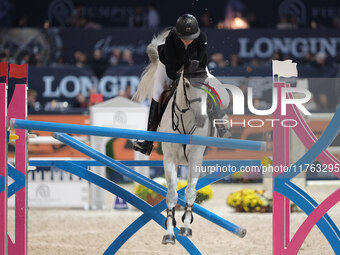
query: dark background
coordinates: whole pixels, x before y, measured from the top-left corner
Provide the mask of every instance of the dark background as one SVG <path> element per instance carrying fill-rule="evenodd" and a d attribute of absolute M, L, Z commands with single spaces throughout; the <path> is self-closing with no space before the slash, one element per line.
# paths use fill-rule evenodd
<path fill-rule="evenodd" d="M 75 7 L 81 5 L 85 7 L 85 15 L 89 20 L 101 23 L 105 26 L 125 26 L 129 15 L 133 10 L 135 6 L 145 6 L 152 2 L 161 15 L 161 27 L 172 26 L 180 14 L 185 13 L 191 13 L 198 17 L 204 10 L 208 10 L 213 18 L 213 23 L 223 20 L 229 3 L 235 9 L 246 12 L 255 12 L 259 22 L 262 27 L 274 28 L 280 13 L 287 11 L 300 17 L 300 24 L 308 27 L 311 21 L 316 21 L 323 24 L 326 27 L 330 25 L 330 18 L 334 16 L 339 16 L 340 12 L 339 0 L 295 0 L 291 1 L 273 0 L 262 0 L 258 1 L 250 0 L 237 1 L 217 0 L 212 1 L 206 0 L 195 0 L 191 1 L 175 0 L 169 1 L 129 0 L 130 1 L 118 0 L 113 1 L 107 0 L 84 0 L 64 1 L 56 3 L 52 5 L 54 1 L 38 0 L 31 1 L 13 0 L 1 0 L 2 9 L 0 13 L 8 13 L 7 18 L 1 18 L 2 24 L 9 24 L 14 21 L 20 14 L 25 13 L 29 14 L 30 26 L 35 27 L 41 27 L 44 22 L 50 18 L 49 15 L 54 6 L 62 5 L 67 6 L 73 5 Z M 59 16 L 63 16 L 60 11 Z M 58 25 L 56 20 L 54 25 Z"/>

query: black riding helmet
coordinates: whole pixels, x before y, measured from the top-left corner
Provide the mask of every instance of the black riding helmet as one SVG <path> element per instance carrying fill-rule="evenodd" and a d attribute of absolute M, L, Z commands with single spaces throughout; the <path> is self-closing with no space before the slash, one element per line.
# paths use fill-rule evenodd
<path fill-rule="evenodd" d="M 197 20 L 196 19 L 193 15 L 189 14 L 184 14 L 177 19 L 175 31 L 178 37 L 184 40 L 192 40 L 196 39 L 199 35 L 200 31 Z"/>

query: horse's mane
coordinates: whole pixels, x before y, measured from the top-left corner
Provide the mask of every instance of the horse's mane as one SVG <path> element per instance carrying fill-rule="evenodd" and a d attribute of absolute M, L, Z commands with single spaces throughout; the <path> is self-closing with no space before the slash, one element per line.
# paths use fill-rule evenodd
<path fill-rule="evenodd" d="M 134 101 L 141 102 L 145 100 L 147 97 L 150 101 L 151 100 L 154 83 L 154 75 L 156 71 L 159 57 L 158 54 L 158 46 L 164 44 L 165 44 L 165 40 L 169 33 L 171 29 L 172 28 L 167 28 L 161 32 L 156 36 L 154 36 L 152 40 L 148 46 L 147 47 L 146 51 L 150 62 L 143 72 L 141 76 L 140 84 L 137 90 L 132 99 Z"/>

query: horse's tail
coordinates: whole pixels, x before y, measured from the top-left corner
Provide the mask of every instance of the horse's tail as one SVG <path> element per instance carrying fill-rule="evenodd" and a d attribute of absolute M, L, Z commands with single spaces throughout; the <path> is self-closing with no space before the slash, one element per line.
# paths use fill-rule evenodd
<path fill-rule="evenodd" d="M 158 54 L 158 46 L 165 43 L 166 38 L 169 33 L 170 29 L 168 28 L 163 31 L 156 36 L 154 36 L 152 40 L 148 46 L 146 51 L 150 62 L 143 72 L 141 76 L 140 84 L 137 90 L 132 99 L 134 101 L 141 102 L 145 100 L 147 97 L 150 101 L 152 99 L 152 95 L 154 83 L 154 75 L 156 71 L 159 57 Z"/>

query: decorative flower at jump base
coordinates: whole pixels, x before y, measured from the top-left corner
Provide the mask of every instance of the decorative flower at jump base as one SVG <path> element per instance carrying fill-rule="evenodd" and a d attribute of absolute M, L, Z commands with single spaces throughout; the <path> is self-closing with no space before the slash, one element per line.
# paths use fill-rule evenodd
<path fill-rule="evenodd" d="M 272 206 L 269 199 L 264 194 L 264 190 L 246 189 L 242 189 L 240 190 L 232 193 L 228 196 L 227 200 L 227 204 L 231 207 L 236 208 L 234 209 L 238 212 L 259 212 L 263 213 L 265 212 L 269 212 L 272 210 Z"/>

